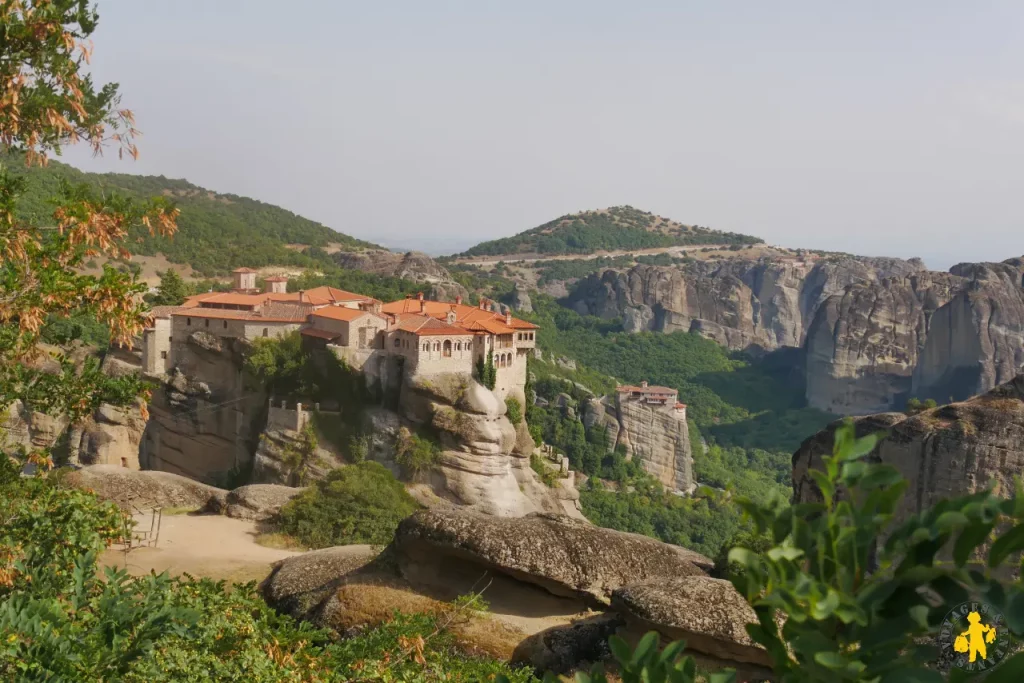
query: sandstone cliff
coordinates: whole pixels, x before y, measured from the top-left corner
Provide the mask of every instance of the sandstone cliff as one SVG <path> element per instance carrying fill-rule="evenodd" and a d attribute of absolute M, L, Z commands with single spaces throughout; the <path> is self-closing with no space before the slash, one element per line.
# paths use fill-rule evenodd
<path fill-rule="evenodd" d="M 924 269 L 921 261 L 877 258 L 831 257 L 811 262 L 777 258 L 765 258 L 757 260 L 695 261 L 678 266 L 656 266 L 638 265 L 626 271 L 607 270 L 581 281 L 567 301 L 577 312 L 608 318 L 622 317 L 627 331 L 694 331 L 715 340 L 731 349 L 773 349 L 785 346 L 801 346 L 813 315 L 822 301 L 853 283 L 871 281 L 895 275 L 907 275 Z"/>
<path fill-rule="evenodd" d="M 1013 378 L 1024 366 L 1024 260 L 1012 259 L 1002 263 L 960 264 L 946 273 L 928 272 L 851 285 L 826 300 L 819 308 L 808 331 L 805 349 L 808 401 L 812 406 L 842 414 L 859 414 L 902 407 L 908 397 L 941 401 L 966 399 Z"/>
<path fill-rule="evenodd" d="M 964 402 L 950 404 L 909 417 L 901 413 L 885 413 L 854 419 L 858 436 L 881 431 L 889 432 L 869 457 L 897 468 L 911 484 L 898 514 L 900 519 L 927 509 L 942 498 L 970 493 L 987 488 L 993 480 L 1002 491 L 1013 491 L 1013 480 L 1024 468 L 1024 374 L 986 393 Z M 820 492 L 808 473 L 812 469 L 822 469 L 822 456 L 831 454 L 835 428 L 840 423 L 835 423 L 804 442 L 792 458 L 794 500 L 801 502 L 820 500 Z"/>
<path fill-rule="evenodd" d="M 454 300 L 457 295 L 468 297 L 466 288 L 454 281 L 447 270 L 427 254 L 416 252 L 399 253 L 384 249 L 369 249 L 356 251 L 341 251 L 334 254 L 333 258 L 341 267 L 382 275 L 401 278 L 431 285 L 430 298 L 437 300 Z"/>
<path fill-rule="evenodd" d="M 695 488 L 692 469 L 693 461 L 686 420 L 676 416 L 673 410 L 643 404 L 638 401 L 619 401 L 612 397 L 590 399 L 585 406 L 583 416 L 584 424 L 589 428 L 604 426 L 610 447 L 624 446 L 630 457 L 637 460 L 646 472 L 657 478 L 668 489 L 688 492 Z"/>
<path fill-rule="evenodd" d="M 942 273 L 921 272 L 907 277 L 888 278 L 875 282 L 857 283 L 830 297 L 819 307 L 808 330 L 805 345 L 807 400 L 812 407 L 839 414 L 861 414 L 886 410 L 903 404 L 911 393 L 913 374 L 923 351 L 935 311 L 948 302 L 961 281 L 958 276 Z"/>

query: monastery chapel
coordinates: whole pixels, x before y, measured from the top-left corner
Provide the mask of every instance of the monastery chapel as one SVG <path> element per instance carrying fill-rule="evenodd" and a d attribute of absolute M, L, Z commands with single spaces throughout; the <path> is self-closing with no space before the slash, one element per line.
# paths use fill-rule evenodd
<path fill-rule="evenodd" d="M 536 345 L 536 325 L 493 310 L 493 304 L 482 299 L 478 307 L 464 304 L 459 296 L 454 303 L 425 300 L 422 294 L 389 303 L 365 296 L 326 286 L 288 293 L 286 277 L 266 277 L 263 291 L 256 287 L 256 271 L 245 267 L 234 270 L 234 289 L 230 292 L 208 292 L 188 297 L 183 305 L 153 307 L 151 325 L 144 331 L 142 342 L 144 373 L 155 376 L 164 375 L 185 361 L 189 337 L 198 332 L 220 337 L 251 340 L 261 337 L 279 337 L 298 330 L 307 348 L 325 348 L 358 369 L 374 358 L 401 356 L 405 373 L 410 377 L 452 373 L 472 374 L 478 362 L 491 355 L 496 369 L 496 390 L 502 399 L 513 389 L 524 389 L 526 381 L 526 356 Z"/>

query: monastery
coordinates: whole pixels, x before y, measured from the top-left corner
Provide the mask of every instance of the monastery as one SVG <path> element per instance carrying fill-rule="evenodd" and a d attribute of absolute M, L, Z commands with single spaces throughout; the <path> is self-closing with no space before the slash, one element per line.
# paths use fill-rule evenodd
<path fill-rule="evenodd" d="M 263 292 L 256 287 L 256 271 L 248 268 L 235 269 L 232 292 L 210 292 L 191 296 L 180 306 L 155 306 L 151 325 L 144 333 L 142 343 L 144 373 L 151 375 L 166 375 L 185 355 L 185 345 L 192 333 L 203 332 L 218 337 L 251 340 L 262 337 L 279 337 L 298 330 L 306 347 L 327 349 L 359 370 L 368 363 L 400 356 L 404 373 L 410 378 L 448 373 L 472 375 L 477 364 L 490 356 L 496 369 L 496 391 L 501 399 L 526 385 L 526 356 L 536 345 L 537 325 L 492 310 L 490 303 L 482 300 L 478 306 L 464 305 L 459 296 L 454 303 L 425 300 L 422 294 L 386 304 L 366 296 L 326 286 L 305 291 L 287 292 L 287 278 L 266 278 Z"/>

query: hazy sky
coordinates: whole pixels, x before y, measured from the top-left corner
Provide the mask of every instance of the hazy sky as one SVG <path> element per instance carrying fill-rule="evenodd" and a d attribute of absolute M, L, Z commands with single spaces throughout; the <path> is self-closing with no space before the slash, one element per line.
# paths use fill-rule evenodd
<path fill-rule="evenodd" d="M 88 169 L 160 174 L 282 205 L 346 233 L 396 246 L 423 247 L 432 240 L 460 246 L 526 229 L 571 211 L 626 203 L 685 222 L 759 235 L 771 243 L 900 256 L 922 255 L 933 268 L 964 260 L 999 260 L 1024 253 L 1024 4 L 1018 1 L 702 2 L 416 1 L 98 0 L 101 18 L 93 64 L 97 79 L 118 81 L 144 132 L 139 162 L 94 161 L 76 152 L 67 160 Z"/>

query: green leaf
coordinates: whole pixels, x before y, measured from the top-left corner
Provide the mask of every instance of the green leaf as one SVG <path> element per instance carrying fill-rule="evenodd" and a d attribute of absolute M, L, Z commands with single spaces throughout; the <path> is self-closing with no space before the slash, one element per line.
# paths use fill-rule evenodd
<path fill-rule="evenodd" d="M 1005 616 L 1007 621 L 1007 625 L 1014 634 L 1018 636 L 1024 635 L 1024 592 L 1020 588 L 1015 586 L 1005 605 Z"/>
<path fill-rule="evenodd" d="M 937 671 L 932 669 L 920 668 L 905 668 L 901 667 L 890 671 L 883 675 L 880 683 L 945 683 L 945 677 Z"/>
<path fill-rule="evenodd" d="M 841 670 L 847 667 L 849 660 L 840 653 L 834 650 L 829 651 L 821 651 L 814 654 L 814 661 L 822 666 L 832 670 Z"/>
<path fill-rule="evenodd" d="M 1021 683 L 1024 679 L 1024 651 L 1014 655 L 997 666 L 984 680 L 985 683 Z"/>
<path fill-rule="evenodd" d="M 615 659 L 621 664 L 627 664 L 632 660 L 633 651 L 625 641 L 618 636 L 613 635 L 608 639 L 609 648 Z"/>
<path fill-rule="evenodd" d="M 629 660 L 631 665 L 636 665 L 645 661 L 652 653 L 656 651 L 659 641 L 659 634 L 654 631 L 650 631 L 642 637 L 632 655 L 631 659 Z"/>
<path fill-rule="evenodd" d="M 959 566 L 966 564 L 976 547 L 985 542 L 994 527 L 994 524 L 988 523 L 976 523 L 965 528 L 961 533 L 954 544 L 953 557 L 955 563 Z"/>
<path fill-rule="evenodd" d="M 955 528 L 968 525 L 970 522 L 966 515 L 959 511 L 952 510 L 942 513 L 935 522 L 935 526 L 942 531 L 949 531 Z"/>
<path fill-rule="evenodd" d="M 1008 531 L 998 537 L 992 546 L 989 552 L 989 559 L 988 563 L 990 567 L 998 567 L 1010 554 L 1024 549 L 1024 523 L 1015 526 Z"/>

